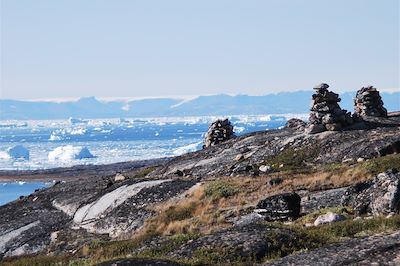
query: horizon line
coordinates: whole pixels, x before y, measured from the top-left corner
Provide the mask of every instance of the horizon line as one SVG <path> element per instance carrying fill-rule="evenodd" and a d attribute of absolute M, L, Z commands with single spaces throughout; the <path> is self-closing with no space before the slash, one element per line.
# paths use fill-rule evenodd
<path fill-rule="evenodd" d="M 78 97 L 42 98 L 26 99 L 0 98 L 0 100 L 27 101 L 25 102 L 52 102 L 56 103 L 69 102 L 74 102 L 78 101 L 82 99 L 93 98 L 99 101 L 108 102 L 126 102 L 138 100 L 155 99 L 173 99 L 178 100 L 187 101 L 195 99 L 199 97 L 208 96 L 213 96 L 224 95 L 233 97 L 238 96 L 252 96 L 259 97 L 272 95 L 276 95 L 280 93 L 312 92 L 312 89 L 298 89 L 300 90 L 286 91 L 274 92 L 266 94 L 256 94 L 234 93 L 223 93 L 211 94 L 189 95 L 173 95 L 169 96 L 165 95 L 155 96 L 118 96 L 114 97 L 110 96 L 108 97 L 86 96 Z M 393 94 L 392 93 L 400 92 L 400 88 L 386 88 L 378 90 L 380 92 Z M 337 93 L 340 94 L 352 92 L 356 92 L 356 90 L 346 90 Z"/>

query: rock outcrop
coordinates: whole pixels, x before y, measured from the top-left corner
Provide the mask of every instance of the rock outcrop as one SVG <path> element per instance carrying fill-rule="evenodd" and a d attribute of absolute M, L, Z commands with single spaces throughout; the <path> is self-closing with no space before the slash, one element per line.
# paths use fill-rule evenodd
<path fill-rule="evenodd" d="M 330 131 L 337 131 L 353 123 L 353 120 L 350 113 L 345 110 L 341 109 L 338 103 L 341 101 L 338 94 L 332 92 L 328 90 L 329 86 L 328 84 L 323 83 L 314 87 L 315 92 L 312 96 L 311 107 L 311 112 L 309 118 L 310 124 L 307 129 L 307 132 L 312 134 L 315 133 L 319 133 L 327 130 Z"/>
<path fill-rule="evenodd" d="M 299 245 L 300 243 L 296 234 L 290 230 L 278 228 L 275 228 L 258 223 L 254 223 L 243 226 L 235 226 L 226 230 L 222 230 L 214 234 L 205 236 L 185 244 L 175 251 L 171 252 L 172 257 L 191 258 L 193 254 L 202 250 L 217 251 L 222 249 L 232 256 L 232 259 L 239 256 L 245 259 L 254 258 L 258 260 L 269 254 L 273 253 L 279 250 L 284 246 L 291 245 Z M 227 261 L 225 265 L 229 265 L 229 261 Z M 279 238 L 279 242 L 275 240 Z"/>
<path fill-rule="evenodd" d="M 306 126 L 306 122 L 303 121 L 303 120 L 295 118 L 291 118 L 293 119 L 289 119 L 285 125 L 285 128 L 293 128 L 297 129 L 300 128 L 304 128 Z"/>
<path fill-rule="evenodd" d="M 221 120 L 223 119 L 219 119 L 215 121 L 210 125 L 205 137 L 204 144 L 205 148 L 216 145 L 233 137 L 234 135 L 233 127 L 229 120 L 227 119 Z"/>
<path fill-rule="evenodd" d="M 346 240 L 342 242 L 333 244 L 307 252 L 285 257 L 270 263 L 262 264 L 267 266 L 296 265 L 331 266 L 344 265 L 400 265 L 400 259 L 398 255 L 400 252 L 400 231 L 389 235 L 382 235 L 358 238 Z"/>
<path fill-rule="evenodd" d="M 378 90 L 372 86 L 364 87 L 357 91 L 356 96 L 354 100 L 354 106 L 355 116 L 363 117 L 364 116 L 387 117 L 387 110 L 384 108 L 382 100 Z"/>
<path fill-rule="evenodd" d="M 262 200 L 257 204 L 255 212 L 264 216 L 266 221 L 284 221 L 293 220 L 299 217 L 301 206 L 300 208 L 301 197 L 296 193 L 285 193 L 283 194 L 275 195 Z"/>
<path fill-rule="evenodd" d="M 361 215 L 369 213 L 375 215 L 387 215 L 391 213 L 399 213 L 400 209 L 400 172 L 394 169 L 383 173 L 378 174 L 373 180 L 366 182 L 359 183 L 349 188 L 342 197 L 342 204 L 346 206 L 351 206 L 357 214 Z"/>

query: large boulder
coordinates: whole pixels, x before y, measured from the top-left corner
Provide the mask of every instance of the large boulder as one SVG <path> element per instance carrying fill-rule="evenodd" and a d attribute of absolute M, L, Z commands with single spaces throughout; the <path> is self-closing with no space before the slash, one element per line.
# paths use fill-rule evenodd
<path fill-rule="evenodd" d="M 205 137 L 204 144 L 204 148 L 210 147 L 227 140 L 233 137 L 234 135 L 233 127 L 229 120 L 227 119 L 221 120 L 223 119 L 218 119 L 210 125 Z"/>
<path fill-rule="evenodd" d="M 373 180 L 357 184 L 348 188 L 342 198 L 342 205 L 349 206 L 353 208 L 358 215 L 370 213 L 374 215 L 386 215 L 392 213 L 399 213 L 400 207 L 400 174 L 397 170 L 393 169 L 382 173 L 378 174 Z"/>
<path fill-rule="evenodd" d="M 270 221 L 285 221 L 297 219 L 299 217 L 301 208 L 300 205 L 301 199 L 298 194 L 293 192 L 294 193 L 286 193 L 280 194 L 265 198 L 258 203 L 256 207 L 255 212 L 264 216 L 265 220 Z"/>
<path fill-rule="evenodd" d="M 318 225 L 328 224 L 336 222 L 345 220 L 345 216 L 331 212 L 328 212 L 328 213 L 318 216 L 316 220 L 314 222 L 314 226 L 320 226 Z"/>

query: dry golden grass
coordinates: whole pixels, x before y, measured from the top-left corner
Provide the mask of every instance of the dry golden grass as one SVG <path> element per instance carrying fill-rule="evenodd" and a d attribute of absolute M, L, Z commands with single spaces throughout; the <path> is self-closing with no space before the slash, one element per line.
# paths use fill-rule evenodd
<path fill-rule="evenodd" d="M 197 233 L 206 234 L 231 225 L 227 218 L 247 213 L 251 211 L 258 201 L 266 197 L 281 193 L 304 189 L 315 191 L 352 185 L 359 182 L 371 179 L 375 174 L 388 168 L 400 166 L 400 155 L 393 155 L 384 157 L 372 159 L 361 163 L 345 164 L 338 163 L 321 166 L 314 168 L 288 170 L 257 177 L 215 177 L 204 180 L 201 185 L 194 188 L 181 199 L 173 199 L 167 202 L 157 204 L 150 207 L 157 214 L 145 222 L 144 227 L 134 235 L 142 237 L 148 235 L 162 235 L 166 236 L 176 234 Z M 284 180 L 280 185 L 269 186 L 268 181 L 278 177 Z"/>

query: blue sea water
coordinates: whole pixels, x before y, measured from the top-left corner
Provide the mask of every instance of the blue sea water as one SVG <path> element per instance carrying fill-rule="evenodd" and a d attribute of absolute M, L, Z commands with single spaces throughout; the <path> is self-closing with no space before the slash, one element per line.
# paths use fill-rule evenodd
<path fill-rule="evenodd" d="M 87 164 L 101 164 L 175 156 L 201 149 L 204 135 L 210 123 L 218 117 L 206 116 L 208 117 L 170 117 L 119 119 L 106 119 L 84 120 L 80 119 L 28 121 L 0 121 L 0 170 L 31 170 Z M 288 115 L 240 116 L 229 116 L 237 136 L 251 132 L 275 129 L 283 126 L 288 119 L 295 117 L 305 119 L 306 115 L 302 114 L 286 114 Z M 42 183 L 28 183 L 23 184 L 15 183 L 0 183 L 0 204 L 16 198 L 21 195 L 30 194 L 33 190 L 46 185 Z M 29 159 L 14 158 L 15 155 L 7 151 L 19 144 L 29 151 Z M 82 158 L 82 148 L 87 148 L 93 156 L 92 158 Z"/>
<path fill-rule="evenodd" d="M 0 206 L 5 204 L 18 198 L 21 196 L 26 196 L 30 194 L 37 189 L 50 186 L 51 184 L 52 183 L 38 182 L 25 182 L 19 181 L 17 182 L 8 182 L 0 183 Z"/>

